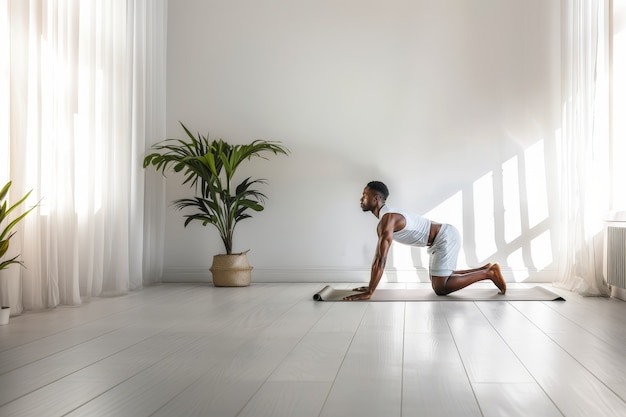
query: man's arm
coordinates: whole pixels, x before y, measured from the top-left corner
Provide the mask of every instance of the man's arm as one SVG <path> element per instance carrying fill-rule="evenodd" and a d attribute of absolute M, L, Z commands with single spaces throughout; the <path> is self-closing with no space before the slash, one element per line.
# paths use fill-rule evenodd
<path fill-rule="evenodd" d="M 370 299 L 381 279 L 386 263 L 387 256 L 393 240 L 393 234 L 398 215 L 403 220 L 403 216 L 393 213 L 388 213 L 382 218 L 377 227 L 378 241 L 374 258 L 371 269 L 370 279 L 368 287 L 361 287 L 354 290 L 365 292 L 346 297 L 345 300 L 365 300 Z"/>

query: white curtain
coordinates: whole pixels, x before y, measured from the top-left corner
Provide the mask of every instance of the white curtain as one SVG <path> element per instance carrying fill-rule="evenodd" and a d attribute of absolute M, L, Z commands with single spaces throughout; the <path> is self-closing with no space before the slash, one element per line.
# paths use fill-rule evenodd
<path fill-rule="evenodd" d="M 47 308 L 62 304 L 78 305 L 88 297 L 122 294 L 161 279 L 163 236 L 158 233 L 164 221 L 163 179 L 142 169 L 142 159 L 146 149 L 153 143 L 164 138 L 166 13 L 168 0 L 0 0 L 0 66 L 0 92 L 8 92 L 0 106 L 0 146 L 0 184 L 12 179 L 12 199 L 33 189 L 29 206 L 39 201 L 39 207 L 25 218 L 11 244 L 13 253 L 20 253 L 26 269 L 15 266 L 0 272 L 0 291 L 3 302 L 11 305 L 12 313 Z M 144 186 L 150 186 L 152 203 L 144 199 Z"/>
<path fill-rule="evenodd" d="M 609 295 L 609 289 L 604 280 L 602 270 L 603 242 L 603 220 L 610 208 L 610 169 L 609 104 L 607 0 L 572 0 L 562 2 L 562 60 L 563 94 L 562 125 L 560 147 L 561 178 L 560 277 L 556 285 L 589 296 Z"/>

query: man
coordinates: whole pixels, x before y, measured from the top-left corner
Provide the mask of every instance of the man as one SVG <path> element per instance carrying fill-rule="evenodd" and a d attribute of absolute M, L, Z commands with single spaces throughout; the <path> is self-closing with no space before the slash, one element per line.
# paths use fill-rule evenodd
<path fill-rule="evenodd" d="M 370 282 L 368 286 L 353 289 L 362 292 L 345 298 L 347 300 L 366 300 L 371 298 L 383 274 L 389 249 L 393 240 L 409 245 L 421 247 L 428 247 L 427 251 L 430 256 L 430 263 L 429 267 L 432 287 L 437 295 L 446 295 L 479 281 L 489 279 L 495 284 L 503 295 L 506 291 L 506 283 L 502 275 L 498 264 L 487 264 L 479 268 L 464 270 L 455 270 L 459 252 L 461 247 L 461 239 L 458 230 L 452 225 L 433 222 L 421 216 L 404 211 L 391 209 L 385 205 L 389 192 L 385 184 L 379 181 L 371 181 L 364 189 L 360 202 L 362 210 L 372 212 L 379 220 L 377 228 L 378 242 L 371 270 Z"/>

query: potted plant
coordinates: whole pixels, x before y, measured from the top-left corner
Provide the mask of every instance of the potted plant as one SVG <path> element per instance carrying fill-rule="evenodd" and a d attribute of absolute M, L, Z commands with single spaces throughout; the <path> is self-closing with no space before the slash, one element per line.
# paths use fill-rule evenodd
<path fill-rule="evenodd" d="M 184 176 L 183 184 L 188 184 L 195 189 L 196 197 L 178 199 L 173 202 L 176 209 L 192 208 L 193 212 L 185 215 L 185 227 L 195 220 L 200 221 L 203 226 L 211 225 L 217 228 L 225 249 L 226 253 L 214 256 L 211 268 L 213 283 L 217 286 L 246 286 L 250 284 L 251 268 L 247 260 L 247 251 L 233 254 L 233 236 L 236 225 L 241 221 L 251 217 L 251 212 L 259 212 L 264 209 L 265 195 L 253 187 L 267 182 L 263 179 L 246 178 L 235 184 L 235 174 L 242 163 L 254 157 L 267 158 L 263 155 L 268 153 L 287 155 L 289 151 L 278 142 L 261 140 L 255 140 L 248 144 L 234 145 L 221 140 L 209 140 L 209 135 L 192 134 L 182 122 L 180 123 L 187 136 L 187 140 L 177 139 L 167 139 L 152 146 L 153 153 L 148 154 L 143 161 L 144 168 L 151 165 L 164 174 L 169 166 L 176 172 L 182 172 Z"/>
<path fill-rule="evenodd" d="M 17 232 L 11 230 L 16 225 L 31 211 L 36 207 L 36 205 L 27 210 L 12 221 L 8 222 L 8 215 L 26 200 L 29 196 L 31 192 L 29 192 L 13 205 L 8 206 L 8 194 L 12 183 L 10 180 L 0 191 L 0 226 L 6 222 L 7 223 L 0 233 L 0 270 L 6 269 L 13 264 L 23 265 L 23 263 L 16 259 L 20 256 L 19 254 L 11 258 L 4 260 L 3 259 L 9 248 L 9 243 L 12 236 Z M 0 305 L 0 324 L 7 324 L 10 316 L 10 306 Z"/>

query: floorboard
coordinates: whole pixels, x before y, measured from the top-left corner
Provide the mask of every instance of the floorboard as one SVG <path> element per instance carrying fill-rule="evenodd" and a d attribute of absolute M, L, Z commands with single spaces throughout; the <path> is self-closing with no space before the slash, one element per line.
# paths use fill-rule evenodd
<path fill-rule="evenodd" d="M 626 416 L 626 302 L 608 298 L 585 298 L 561 289 L 549 288 L 567 298 L 565 302 L 360 302 L 315 303 L 311 297 L 323 284 L 255 284 L 245 288 L 216 288 L 209 284 L 162 284 L 120 297 L 86 299 L 81 307 L 65 307 L 13 317 L 8 325 L 0 327 L 0 416 L 153 416 L 244 417 L 330 416 L 391 417 L 422 416 Z M 382 284 L 411 288 L 424 284 Z"/>

